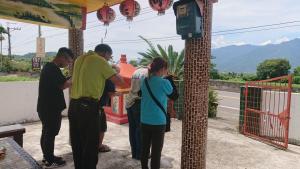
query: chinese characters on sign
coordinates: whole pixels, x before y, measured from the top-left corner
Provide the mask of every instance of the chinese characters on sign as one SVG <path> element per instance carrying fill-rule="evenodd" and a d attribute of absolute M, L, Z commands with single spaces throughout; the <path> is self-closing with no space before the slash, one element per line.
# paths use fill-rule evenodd
<path fill-rule="evenodd" d="M 33 71 L 37 71 L 41 69 L 41 57 L 33 57 L 32 60 L 32 69 Z"/>

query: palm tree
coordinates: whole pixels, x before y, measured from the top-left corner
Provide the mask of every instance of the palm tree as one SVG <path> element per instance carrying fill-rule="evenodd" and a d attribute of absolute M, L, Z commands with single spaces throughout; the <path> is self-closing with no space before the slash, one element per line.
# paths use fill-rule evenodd
<path fill-rule="evenodd" d="M 148 48 L 146 52 L 139 52 L 140 55 L 143 56 L 140 63 L 142 65 L 148 65 L 153 59 L 157 57 L 161 57 L 165 59 L 168 63 L 168 69 L 169 73 L 173 75 L 176 79 L 183 79 L 184 61 L 184 50 L 183 50 L 179 53 L 175 51 L 174 50 L 172 45 L 169 45 L 167 49 L 165 47 L 165 49 L 160 45 L 158 43 L 157 48 L 157 50 L 155 47 L 150 41 L 145 38 L 141 36 L 138 36 L 142 39 L 149 45 L 149 50 Z"/>
<path fill-rule="evenodd" d="M 1 34 L 8 34 L 7 30 L 2 26 L 0 24 L 0 43 L 1 47 L 0 45 L 1 53 L 0 53 L 2 56 L 2 41 L 5 40 L 4 36 Z"/>
<path fill-rule="evenodd" d="M 0 24 L 0 34 L 4 34 L 2 33 L 7 34 L 8 33 L 6 29 L 2 26 Z"/>

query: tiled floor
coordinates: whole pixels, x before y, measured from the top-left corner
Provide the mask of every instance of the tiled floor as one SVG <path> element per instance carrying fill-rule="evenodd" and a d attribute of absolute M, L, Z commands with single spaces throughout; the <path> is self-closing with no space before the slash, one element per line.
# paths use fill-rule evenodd
<path fill-rule="evenodd" d="M 289 149 L 286 151 L 280 150 L 268 145 L 249 138 L 242 135 L 237 132 L 237 123 L 218 118 L 220 119 L 209 119 L 207 151 L 207 169 L 285 169 L 300 169 L 300 146 L 289 145 Z M 107 153 L 99 154 L 99 160 L 97 168 L 102 169 L 139 169 L 140 167 L 139 161 L 132 160 L 130 154 L 130 148 L 128 138 L 128 125 L 117 125 L 112 123 L 108 123 L 108 131 L 105 137 L 105 144 L 109 145 L 112 149 L 112 151 Z M 180 169 L 181 142 L 181 129 L 182 125 L 181 121 L 176 120 L 172 122 L 172 131 L 166 134 L 166 136 L 162 156 L 162 168 Z M 36 160 L 40 161 L 42 157 L 39 141 L 41 130 L 41 124 L 37 122 L 35 123 L 25 124 L 26 130 L 24 138 L 24 147 L 27 152 L 33 156 Z M 62 127 L 59 134 L 56 139 L 55 155 L 62 155 L 67 161 L 67 166 L 62 168 L 74 168 L 72 159 L 71 148 L 69 144 L 68 119 L 63 119 Z"/>

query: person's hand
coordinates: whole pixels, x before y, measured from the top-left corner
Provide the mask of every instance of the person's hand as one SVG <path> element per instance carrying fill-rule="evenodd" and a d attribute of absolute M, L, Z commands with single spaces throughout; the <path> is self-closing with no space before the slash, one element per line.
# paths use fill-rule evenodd
<path fill-rule="evenodd" d="M 118 74 L 120 73 L 120 69 L 117 65 L 113 64 L 112 66 L 113 70 L 114 68 L 115 70 Z"/>

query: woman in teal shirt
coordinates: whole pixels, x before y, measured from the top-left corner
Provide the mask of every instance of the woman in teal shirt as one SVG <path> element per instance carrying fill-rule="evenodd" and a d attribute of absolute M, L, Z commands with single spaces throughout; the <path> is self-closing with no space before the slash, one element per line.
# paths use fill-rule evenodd
<path fill-rule="evenodd" d="M 166 126 L 166 116 L 162 109 L 158 105 L 151 96 L 149 91 L 145 82 L 147 81 L 149 85 L 149 88 L 156 99 L 162 106 L 165 111 L 167 110 L 167 102 L 168 98 L 167 95 L 170 95 L 173 91 L 171 83 L 162 77 L 167 74 L 167 63 L 164 59 L 160 58 L 155 58 L 152 62 L 148 73 L 148 77 L 142 81 L 141 88 L 142 93 L 141 106 L 141 147 L 141 161 L 142 169 L 148 169 L 148 158 L 150 151 L 151 146 L 151 169 L 159 169 L 160 167 L 161 152 L 163 147 L 165 130 Z"/>

